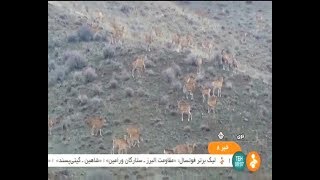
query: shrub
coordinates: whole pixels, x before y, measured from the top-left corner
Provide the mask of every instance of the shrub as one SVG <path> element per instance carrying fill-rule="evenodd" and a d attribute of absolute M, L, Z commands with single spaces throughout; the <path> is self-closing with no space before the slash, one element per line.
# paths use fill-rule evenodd
<path fill-rule="evenodd" d="M 65 53 L 64 54 L 63 58 L 67 66 L 69 71 L 78 70 L 84 68 L 86 65 L 86 63 L 82 54 L 81 54 L 77 51 L 69 51 Z"/>
<path fill-rule="evenodd" d="M 109 47 L 106 47 L 103 51 L 103 57 L 107 59 L 109 58 L 113 58 L 115 56 L 115 52 L 113 48 Z"/>
<path fill-rule="evenodd" d="M 107 39 L 105 35 L 102 34 L 104 33 L 98 32 L 93 35 L 93 40 L 96 41 L 106 41 L 106 39 Z"/>
<path fill-rule="evenodd" d="M 208 124 L 201 124 L 200 129 L 203 131 L 210 131 L 210 126 L 209 128 Z"/>
<path fill-rule="evenodd" d="M 149 60 L 145 60 L 145 64 L 146 68 L 148 68 L 155 67 L 155 63 L 153 61 Z"/>
<path fill-rule="evenodd" d="M 48 64 L 48 72 L 54 71 L 56 67 L 55 63 L 52 61 L 51 60 Z"/>
<path fill-rule="evenodd" d="M 148 75 L 153 76 L 157 75 L 152 69 L 148 69 L 145 71 Z"/>
<path fill-rule="evenodd" d="M 93 110 L 95 112 L 99 110 L 103 107 L 103 100 L 100 98 L 96 96 L 94 97 L 91 99 L 90 98 L 89 105 L 92 111 Z"/>
<path fill-rule="evenodd" d="M 162 75 L 166 82 L 171 83 L 175 78 L 175 74 L 176 74 L 174 69 L 171 67 L 168 68 L 162 71 Z"/>
<path fill-rule="evenodd" d="M 102 85 L 100 84 L 94 84 L 92 87 L 92 89 L 94 96 L 99 95 L 103 93 Z"/>
<path fill-rule="evenodd" d="M 74 43 L 79 41 L 79 39 L 78 35 L 74 34 L 70 34 L 69 36 L 68 34 L 67 41 L 70 43 Z"/>
<path fill-rule="evenodd" d="M 226 81 L 225 84 L 226 89 L 227 89 L 231 90 L 232 88 L 232 82 L 230 81 Z"/>
<path fill-rule="evenodd" d="M 75 81 L 81 82 L 84 80 L 83 73 L 81 71 L 77 71 L 73 73 L 73 77 Z"/>
<path fill-rule="evenodd" d="M 169 49 L 171 49 L 173 47 L 171 43 L 170 42 L 166 42 L 168 43 L 165 43 L 165 47 Z"/>
<path fill-rule="evenodd" d="M 81 105 L 87 104 L 88 100 L 88 99 L 87 95 L 80 94 L 78 97 L 78 103 Z"/>
<path fill-rule="evenodd" d="M 132 97 L 134 94 L 134 92 L 132 88 L 128 87 L 125 89 L 125 93 L 126 97 Z"/>
<path fill-rule="evenodd" d="M 137 93 L 137 95 L 141 97 L 146 96 L 148 97 L 148 91 L 147 93 L 146 89 L 140 88 L 136 91 Z"/>
<path fill-rule="evenodd" d="M 216 54 L 213 59 L 213 63 L 218 66 L 221 66 L 222 64 L 222 58 L 220 54 Z"/>
<path fill-rule="evenodd" d="M 56 79 L 55 78 L 51 76 L 51 78 L 49 75 L 48 80 L 48 87 L 51 87 L 55 85 L 56 81 Z"/>
<path fill-rule="evenodd" d="M 171 84 L 172 89 L 176 91 L 178 91 L 182 89 L 182 85 L 180 81 L 176 80 L 174 80 Z"/>
<path fill-rule="evenodd" d="M 123 63 L 115 61 L 111 61 L 111 65 L 112 69 L 117 71 L 118 70 L 124 69 L 123 68 Z"/>
<path fill-rule="evenodd" d="M 125 5 L 121 7 L 120 11 L 123 13 L 127 15 L 131 12 L 132 9 L 133 8 L 126 5 Z"/>
<path fill-rule="evenodd" d="M 97 75 L 94 68 L 90 67 L 87 68 L 83 71 L 84 79 L 86 83 L 94 81 L 97 77 Z"/>
<path fill-rule="evenodd" d="M 169 101 L 169 96 L 167 95 L 165 95 L 161 97 L 159 103 L 161 105 L 167 105 Z"/>
<path fill-rule="evenodd" d="M 196 75 L 196 81 L 198 82 L 200 82 L 204 81 L 205 77 L 205 73 L 202 72 Z"/>
<path fill-rule="evenodd" d="M 55 72 L 56 72 L 56 79 L 58 82 L 62 82 L 65 78 L 66 72 L 64 68 L 57 68 Z"/>
<path fill-rule="evenodd" d="M 77 34 L 78 36 L 80 41 L 91 41 L 93 38 L 93 33 L 91 29 L 88 25 L 84 25 L 82 26 L 78 29 Z"/>
<path fill-rule="evenodd" d="M 145 11 L 142 9 L 140 11 L 140 15 L 144 17 L 147 15 Z"/>
<path fill-rule="evenodd" d="M 192 54 L 189 54 L 184 60 L 184 62 L 188 65 L 193 65 L 194 61 L 195 63 L 196 56 Z"/>
<path fill-rule="evenodd" d="M 214 74 L 215 71 L 213 66 L 211 66 L 207 68 L 206 72 L 211 75 L 215 75 Z"/>
<path fill-rule="evenodd" d="M 123 81 L 126 81 L 130 79 L 130 75 L 126 69 L 123 69 L 120 75 L 116 75 L 115 73 L 114 77 L 119 79 Z"/>
<path fill-rule="evenodd" d="M 132 120 L 128 117 L 127 117 L 122 121 L 125 123 L 132 123 Z"/>
<path fill-rule="evenodd" d="M 181 76 L 182 72 L 180 66 L 175 63 L 174 64 L 173 62 L 172 67 L 175 73 L 176 78 L 177 77 Z"/>
<path fill-rule="evenodd" d="M 109 83 L 110 86 L 109 87 L 114 89 L 118 87 L 118 81 L 114 79 L 111 79 Z"/>
<path fill-rule="evenodd" d="M 190 56 L 189 54 L 185 60 L 184 60 L 186 64 L 196 66 L 196 64 L 197 56 L 192 54 L 190 54 Z"/>
<path fill-rule="evenodd" d="M 191 132 L 191 127 L 189 126 L 185 126 L 183 129 L 184 132 Z"/>
<path fill-rule="evenodd" d="M 65 68 L 62 67 L 64 66 L 56 66 L 58 67 L 54 70 L 48 73 L 48 86 L 50 87 L 54 85 L 58 82 L 63 82 L 66 76 L 66 72 Z"/>

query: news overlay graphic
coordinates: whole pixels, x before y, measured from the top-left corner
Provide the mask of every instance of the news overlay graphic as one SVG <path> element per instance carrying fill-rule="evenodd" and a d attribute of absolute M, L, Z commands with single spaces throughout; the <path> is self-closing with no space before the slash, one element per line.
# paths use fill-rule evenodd
<path fill-rule="evenodd" d="M 232 164 L 235 170 L 242 171 L 244 170 L 246 163 L 246 157 L 244 153 L 240 151 L 238 152 L 236 152 L 233 156 L 232 160 Z"/>
<path fill-rule="evenodd" d="M 48 167 L 232 167 L 232 155 L 218 154 L 220 155 L 204 154 L 48 154 Z"/>
<path fill-rule="evenodd" d="M 248 153 L 246 159 L 246 165 L 249 171 L 253 172 L 257 171 L 260 167 L 261 161 L 260 155 L 255 151 L 252 151 Z"/>
<path fill-rule="evenodd" d="M 211 154 L 220 154 L 231 155 L 231 156 L 235 153 L 242 150 L 241 149 L 241 148 L 236 142 L 232 141 L 219 141 L 215 142 L 210 142 L 208 145 L 208 153 Z"/>
<path fill-rule="evenodd" d="M 48 167 L 232 167 L 239 171 L 243 171 L 246 166 L 249 171 L 253 172 L 259 169 L 261 162 L 259 154 L 254 151 L 248 153 L 247 156 L 241 151 L 241 147 L 234 141 L 220 141 L 216 142 L 212 142 L 208 143 L 208 154 L 48 154 Z"/>
<path fill-rule="evenodd" d="M 223 139 L 224 135 L 221 131 L 218 135 L 218 137 L 221 141 Z"/>

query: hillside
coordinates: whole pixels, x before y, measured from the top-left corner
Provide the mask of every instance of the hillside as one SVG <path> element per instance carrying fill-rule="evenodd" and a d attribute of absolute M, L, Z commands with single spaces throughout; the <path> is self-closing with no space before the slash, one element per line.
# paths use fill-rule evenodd
<path fill-rule="evenodd" d="M 83 168 L 66 170 L 49 168 L 49 176 L 62 176 L 77 179 L 85 177 L 90 180 L 100 176 L 107 180 L 107 173 L 119 179 L 173 179 L 177 176 L 188 178 L 197 176 L 212 177 L 221 177 L 227 179 L 263 179 L 271 179 L 272 169 L 272 2 L 167 2 L 154 2 L 150 1 L 134 2 L 64 2 L 48 1 L 48 116 L 56 121 L 52 130 L 52 135 L 48 135 L 48 153 L 112 153 L 112 139 L 122 137 L 130 125 L 140 127 L 143 140 L 139 146 L 129 149 L 128 153 L 140 154 L 149 153 L 163 153 L 164 148 L 172 148 L 179 144 L 190 143 L 197 143 L 196 153 L 207 153 L 207 142 L 218 140 L 218 132 L 223 132 L 226 140 L 236 140 L 236 135 L 245 133 L 245 140 L 238 141 L 244 153 L 254 150 L 260 152 L 262 160 L 261 170 L 254 174 L 227 169 L 193 168 L 131 168 L 87 169 Z M 207 103 L 202 101 L 202 96 L 198 85 L 194 95 L 194 100 L 186 99 L 183 92 L 184 78 L 187 74 L 196 73 L 197 68 L 193 62 L 196 57 L 204 58 L 200 73 L 196 76 L 197 84 L 206 84 L 223 76 L 224 82 L 214 113 L 207 114 Z M 91 136 L 89 127 L 85 123 L 86 118 L 100 116 L 106 119 L 106 124 L 103 128 L 103 136 Z M 193 45 L 182 50 L 171 44 L 172 38 L 176 33 L 184 35 L 191 34 Z M 228 71 L 222 68 L 221 53 L 223 49 L 234 55 L 238 63 L 238 67 Z M 176 101 L 183 99 L 191 104 L 192 121 L 187 121 L 187 116 L 182 122 Z M 135 78 L 131 77 L 132 63 L 138 56 L 146 56 L 146 70 L 140 76 L 135 71 Z M 111 44 L 112 26 L 113 20 L 125 28 L 121 43 Z M 156 36 L 148 52 L 145 35 L 151 33 L 154 27 L 162 31 L 162 36 Z M 86 25 L 99 17 L 99 12 L 103 15 L 97 32 Z M 202 42 L 211 42 L 213 46 L 210 56 L 202 46 Z"/>

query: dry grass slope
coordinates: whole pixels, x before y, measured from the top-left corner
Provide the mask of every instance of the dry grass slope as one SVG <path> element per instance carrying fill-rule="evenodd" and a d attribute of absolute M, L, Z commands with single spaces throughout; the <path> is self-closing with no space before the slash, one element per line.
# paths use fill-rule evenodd
<path fill-rule="evenodd" d="M 207 177 L 227 179 L 271 179 L 272 169 L 272 20 L 271 2 L 221 2 L 216 1 L 194 2 L 190 1 L 172 2 L 166 1 L 160 2 L 144 1 L 138 2 L 102 1 L 96 2 L 48 1 L 48 116 L 58 120 L 52 125 L 48 120 L 48 153 L 112 153 L 114 138 L 124 138 L 127 133 L 127 127 L 139 127 L 141 136 L 140 143 L 129 139 L 121 141 L 114 150 L 121 153 L 164 153 L 165 148 L 169 154 L 172 147 L 189 142 L 197 142 L 193 153 L 207 153 L 207 143 L 218 139 L 217 134 L 222 130 L 226 140 L 235 140 L 236 134 L 245 134 L 246 140 L 239 142 L 244 153 L 254 150 L 259 151 L 263 160 L 261 168 L 255 175 L 244 171 L 240 173 L 230 169 L 225 170 L 205 168 L 184 169 L 180 168 L 154 168 L 150 169 L 138 168 L 111 168 L 101 173 L 91 169 L 49 169 L 48 179 L 71 179 L 92 179 L 100 177 L 107 179 L 111 176 L 126 180 L 130 177 L 137 179 L 157 178 L 162 179 L 185 179 L 189 177 Z M 98 135 L 100 130 L 95 127 L 94 132 L 96 136 L 92 136 L 85 120 L 91 117 L 108 117 L 108 121 L 103 126 L 102 136 Z M 206 113 L 208 109 L 207 98 L 203 99 L 201 89 L 204 85 L 211 89 L 204 94 L 218 97 L 214 110 L 214 115 Z M 184 100 L 190 104 L 192 119 L 182 121 L 177 101 Z M 194 84 L 188 84 L 193 96 L 193 100 L 187 100 L 183 91 L 189 74 L 193 74 Z M 138 57 L 147 57 L 137 63 L 132 78 L 133 62 Z M 222 83 L 211 83 L 224 76 Z"/>

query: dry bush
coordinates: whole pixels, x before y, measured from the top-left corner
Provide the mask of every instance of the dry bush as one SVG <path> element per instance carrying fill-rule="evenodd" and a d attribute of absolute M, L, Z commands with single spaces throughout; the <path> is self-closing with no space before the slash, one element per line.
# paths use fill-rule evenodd
<path fill-rule="evenodd" d="M 66 51 L 63 56 L 63 60 L 65 61 L 66 65 L 67 66 L 69 71 L 78 70 L 84 68 L 87 64 L 83 56 L 80 52 L 76 51 Z"/>
<path fill-rule="evenodd" d="M 83 72 L 84 78 L 84 79 L 86 83 L 94 81 L 98 76 L 96 73 L 95 69 L 91 67 L 86 68 Z"/>
<path fill-rule="evenodd" d="M 91 41 L 93 38 L 93 34 L 94 36 L 92 29 L 87 25 L 83 25 L 78 29 L 77 34 L 78 36 L 80 41 Z"/>
<path fill-rule="evenodd" d="M 167 95 L 165 95 L 161 97 L 159 103 L 161 105 L 167 105 L 169 101 L 169 96 Z"/>
<path fill-rule="evenodd" d="M 132 88 L 128 87 L 126 88 L 125 89 L 125 93 L 126 97 L 132 97 L 134 94 L 134 90 Z"/>
<path fill-rule="evenodd" d="M 105 47 L 103 51 L 103 57 L 107 59 L 112 58 L 115 56 L 115 52 L 114 49 L 108 46 L 109 47 Z"/>
<path fill-rule="evenodd" d="M 109 87 L 113 89 L 116 89 L 119 85 L 118 81 L 116 79 L 112 78 L 109 83 Z"/>
<path fill-rule="evenodd" d="M 175 74 L 176 74 L 175 70 L 171 67 L 168 68 L 162 71 L 162 73 L 161 73 L 163 78 L 164 78 L 166 82 L 170 83 L 174 81 L 173 80 L 177 79 L 176 78 Z"/>

